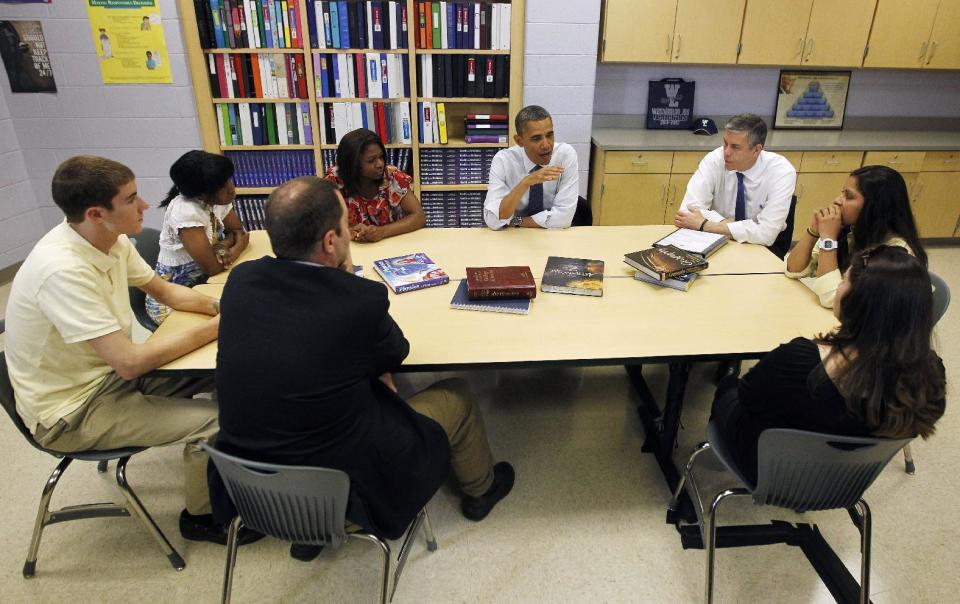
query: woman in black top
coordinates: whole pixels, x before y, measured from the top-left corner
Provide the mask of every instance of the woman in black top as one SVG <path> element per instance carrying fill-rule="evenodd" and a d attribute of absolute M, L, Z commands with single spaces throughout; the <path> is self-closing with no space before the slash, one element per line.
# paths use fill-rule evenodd
<path fill-rule="evenodd" d="M 929 346 L 933 324 L 931 283 L 924 264 L 901 247 L 879 245 L 855 254 L 837 292 L 834 312 L 841 324 L 836 330 L 812 340 L 799 337 L 774 349 L 741 379 L 731 376 L 719 385 L 712 409 L 712 419 L 719 424 L 733 456 L 747 478 L 755 482 L 757 473 L 757 444 L 762 431 L 769 428 L 789 428 L 842 435 L 898 438 L 927 437 L 934 432 L 934 423 L 943 415 L 945 404 L 945 371 L 941 360 Z"/>

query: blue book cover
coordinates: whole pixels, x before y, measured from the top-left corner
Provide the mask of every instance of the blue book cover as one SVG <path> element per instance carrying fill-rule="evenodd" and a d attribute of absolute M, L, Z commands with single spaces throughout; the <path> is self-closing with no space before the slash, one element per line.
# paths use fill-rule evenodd
<path fill-rule="evenodd" d="M 321 92 L 321 97 L 327 98 L 331 96 L 329 89 L 328 78 L 329 78 L 328 71 L 328 55 L 318 55 L 318 59 L 319 69 L 316 77 L 320 78 Z"/>
<path fill-rule="evenodd" d="M 263 16 L 264 34 L 263 38 L 261 40 L 261 47 L 267 48 L 271 48 L 274 46 L 273 35 L 273 19 L 271 11 L 272 3 L 268 0 L 263 0 L 260 7 Z"/>
<path fill-rule="evenodd" d="M 403 97 L 408 98 L 410 97 L 409 76 L 409 63 L 408 54 L 405 53 L 400 55 L 402 64 L 401 78 L 403 82 Z"/>
<path fill-rule="evenodd" d="M 340 34 L 340 48 L 352 48 L 352 41 L 350 37 L 349 30 L 348 8 L 346 0 L 337 0 L 338 10 L 338 14 Z"/>
<path fill-rule="evenodd" d="M 528 314 L 531 302 L 531 299 L 489 300 L 470 300 L 467 291 L 467 282 L 465 278 L 460 282 L 450 304 L 451 308 L 458 309 L 515 314 Z"/>
<path fill-rule="evenodd" d="M 457 7 L 455 2 L 447 2 L 446 6 L 447 20 L 447 48 L 457 48 L 457 40 L 456 17 Z"/>
<path fill-rule="evenodd" d="M 308 26 L 312 48 L 318 48 L 318 32 L 316 20 L 316 12 L 314 6 L 315 2 L 308 2 L 307 14 L 308 18 Z"/>
<path fill-rule="evenodd" d="M 415 290 L 449 283 L 449 276 L 424 253 L 419 252 L 391 258 L 374 261 L 374 268 L 381 276 L 387 285 L 397 294 Z"/>
<path fill-rule="evenodd" d="M 224 48 L 229 46 L 225 46 L 221 18 L 220 5 L 220 0 L 209 0 L 210 9 L 213 23 L 213 29 L 216 48 Z"/>
<path fill-rule="evenodd" d="M 252 133 L 254 145 L 264 145 L 263 136 L 261 124 L 262 124 L 262 117 L 260 111 L 260 104 L 250 104 Z"/>
<path fill-rule="evenodd" d="M 330 23 L 331 15 L 331 2 L 323 1 L 321 3 L 324 20 L 323 25 L 323 32 L 325 39 L 325 43 L 327 48 L 333 47 L 333 40 Z M 319 24 L 318 26 L 318 34 L 319 32 Z"/>
<path fill-rule="evenodd" d="M 387 62 L 387 54 L 382 53 L 379 60 L 380 66 L 380 73 L 382 92 L 382 98 L 389 98 L 389 91 L 388 82 L 389 78 Z"/>
<path fill-rule="evenodd" d="M 340 38 L 340 23 L 338 2 L 334 0 L 329 1 L 330 17 L 330 31 L 334 49 L 335 48 L 342 48 Z M 343 18 L 347 18 L 345 14 Z"/>

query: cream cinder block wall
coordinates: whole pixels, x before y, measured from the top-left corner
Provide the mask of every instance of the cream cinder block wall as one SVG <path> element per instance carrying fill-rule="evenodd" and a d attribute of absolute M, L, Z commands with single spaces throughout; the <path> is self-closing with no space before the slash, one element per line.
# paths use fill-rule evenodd
<path fill-rule="evenodd" d="M 587 188 L 594 96 L 601 0 L 527 0 L 526 7 L 524 86 L 524 105 L 535 104 L 543 106 L 553 115 L 557 140 L 571 144 L 577 150 L 580 172 L 580 194 L 586 196 Z"/>

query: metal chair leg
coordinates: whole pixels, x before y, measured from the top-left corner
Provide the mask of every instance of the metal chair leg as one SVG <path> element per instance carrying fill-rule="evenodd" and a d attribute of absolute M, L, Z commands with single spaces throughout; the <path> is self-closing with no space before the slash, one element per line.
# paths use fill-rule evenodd
<path fill-rule="evenodd" d="M 106 473 L 108 469 L 108 460 L 100 460 L 102 461 L 98 462 L 97 469 L 98 473 Z"/>
<path fill-rule="evenodd" d="M 703 451 L 707 450 L 711 447 L 708 442 L 701 442 L 694 450 L 691 454 L 684 470 L 681 475 L 668 506 L 669 510 L 676 511 L 678 501 L 682 494 L 688 475 L 692 470 L 695 460 Z"/>
<path fill-rule="evenodd" d="M 910 444 L 907 444 L 903 449 L 905 468 L 906 473 L 911 475 L 915 474 L 915 466 L 913 458 Z"/>
<path fill-rule="evenodd" d="M 871 513 L 868 505 L 864 499 L 860 499 L 856 505 L 862 519 L 861 530 L 861 553 L 862 557 L 861 566 L 860 596 L 859 600 L 860 604 L 869 604 L 870 563 L 871 553 L 871 536 L 872 524 Z"/>
<path fill-rule="evenodd" d="M 72 459 L 68 457 L 64 457 L 50 475 L 43 488 L 30 545 L 28 551 L 27 558 L 23 567 L 23 577 L 28 578 L 34 576 L 38 551 L 44 527 L 49 519 L 49 505 L 54 491 L 62 474 L 71 463 Z"/>
<path fill-rule="evenodd" d="M 727 489 L 717 494 L 712 501 L 707 519 L 706 536 L 706 569 L 705 592 L 705 600 L 707 604 L 713 604 L 714 571 L 715 563 L 716 535 L 716 521 L 719 504 L 726 498 L 730 496 L 745 495 L 751 495 L 747 489 L 739 488 L 735 489 Z"/>
<path fill-rule="evenodd" d="M 126 480 L 125 470 L 129 457 L 118 458 L 116 469 L 116 479 L 118 486 L 126 499 L 130 509 L 134 512 L 159 545 L 175 570 L 184 570 L 185 562 L 179 553 L 175 550 L 136 496 Z"/>
<path fill-rule="evenodd" d="M 432 552 L 437 550 L 438 546 L 434 534 L 430 520 L 425 508 L 423 509 L 423 531 L 426 542 L 427 550 Z"/>
<path fill-rule="evenodd" d="M 233 574 L 237 556 L 239 530 L 242 525 L 242 521 L 239 515 L 230 523 L 227 540 L 227 550 L 225 571 L 223 583 L 222 604 L 229 604 L 231 598 Z"/>
<path fill-rule="evenodd" d="M 386 604 L 392 600 L 392 593 L 390 584 L 391 574 L 390 570 L 391 564 L 391 553 L 389 544 L 374 535 L 362 531 L 357 533 L 348 533 L 348 537 L 364 539 L 378 545 L 380 549 L 383 565 L 383 572 L 381 585 L 380 598 L 381 604 Z"/>

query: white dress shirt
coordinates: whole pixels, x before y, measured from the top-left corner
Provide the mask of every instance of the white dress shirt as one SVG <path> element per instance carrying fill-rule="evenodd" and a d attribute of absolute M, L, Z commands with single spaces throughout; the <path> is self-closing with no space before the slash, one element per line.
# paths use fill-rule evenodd
<path fill-rule="evenodd" d="M 546 228 L 565 228 L 571 225 L 577 206 L 579 190 L 579 173 L 577 153 L 568 143 L 555 143 L 550 165 L 563 167 L 562 177 L 555 181 L 544 181 L 543 186 L 543 211 L 530 217 L 540 226 Z M 536 164 L 528 158 L 523 146 L 514 146 L 499 151 L 492 161 L 487 192 L 484 204 L 484 220 L 491 229 L 499 229 L 508 225 L 512 217 L 499 219 L 500 202 L 533 170 Z M 523 215 L 529 203 L 529 189 L 522 196 L 515 209 L 515 215 Z"/>
<path fill-rule="evenodd" d="M 775 153 L 762 150 L 754 165 L 744 172 L 744 183 L 746 219 L 728 223 L 730 234 L 738 241 L 771 246 L 784 229 L 796 183 L 796 171 L 786 158 Z M 737 187 L 737 172 L 725 170 L 722 146 L 706 155 L 689 181 L 681 206 L 681 210 L 700 210 L 705 219 L 715 222 L 735 218 Z"/>

